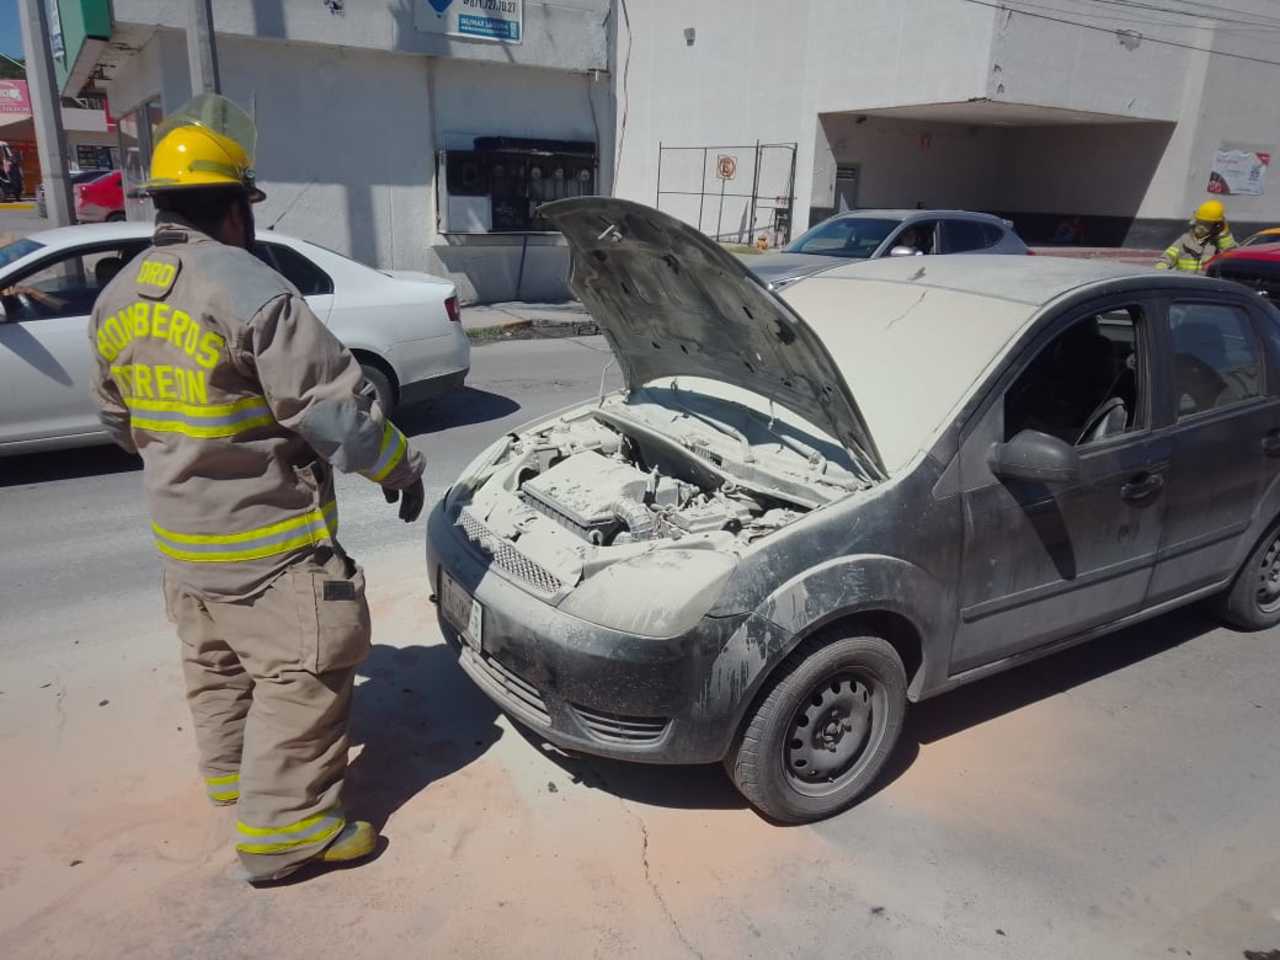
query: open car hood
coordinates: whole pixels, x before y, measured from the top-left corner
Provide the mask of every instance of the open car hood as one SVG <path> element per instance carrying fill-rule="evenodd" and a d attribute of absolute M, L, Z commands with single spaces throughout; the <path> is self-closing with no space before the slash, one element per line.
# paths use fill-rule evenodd
<path fill-rule="evenodd" d="M 732 384 L 770 398 L 832 434 L 876 476 L 885 477 L 884 465 L 846 381 L 823 343 L 806 322 L 734 257 L 699 231 L 661 212 L 633 202 L 607 198 L 588 197 L 556 201 L 540 207 L 539 213 L 563 232 L 574 254 L 572 287 L 609 340 L 629 390 L 655 380 L 675 376 L 703 377 Z"/>

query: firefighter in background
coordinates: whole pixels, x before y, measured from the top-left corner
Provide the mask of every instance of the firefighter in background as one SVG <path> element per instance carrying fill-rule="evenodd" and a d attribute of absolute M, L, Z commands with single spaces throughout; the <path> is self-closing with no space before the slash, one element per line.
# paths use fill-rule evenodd
<path fill-rule="evenodd" d="M 228 99 L 205 93 L 161 124 L 146 188 L 157 210 L 154 246 L 114 277 L 95 305 L 88 335 L 96 366 L 92 389 L 102 420 L 120 446 L 141 453 L 154 542 L 163 558 L 166 611 L 180 636 L 185 680 L 208 798 L 215 804 L 237 804 L 236 849 L 251 883 L 276 881 L 308 864 L 352 861 L 372 854 L 378 837 L 369 822 L 348 820 L 342 804 L 354 670 L 370 649 L 370 623 L 363 572 L 340 546 L 332 468 L 361 474 L 382 488 L 405 522 L 414 522 L 423 508 L 423 460 L 374 400 L 356 360 L 313 314 L 295 288 L 253 255 L 253 204 L 263 199 L 251 169 L 256 136 L 252 120 Z"/>
<path fill-rule="evenodd" d="M 1171 269 L 1188 272 L 1202 272 L 1208 261 L 1219 254 L 1237 246 L 1226 219 L 1223 204 L 1217 200 L 1210 200 L 1203 203 L 1197 208 L 1189 230 L 1167 249 L 1155 265 L 1157 269 Z"/>

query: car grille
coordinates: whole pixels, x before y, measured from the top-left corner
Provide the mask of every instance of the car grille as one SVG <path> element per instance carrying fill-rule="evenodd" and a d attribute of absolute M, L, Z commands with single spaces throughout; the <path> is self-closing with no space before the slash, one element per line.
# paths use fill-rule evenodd
<path fill-rule="evenodd" d="M 669 723 L 669 718 L 631 717 L 594 710 L 578 705 L 571 705 L 576 715 L 595 738 L 605 742 L 632 745 L 652 744 L 658 742 L 665 732 Z"/>
<path fill-rule="evenodd" d="M 545 725 L 550 725 L 550 717 L 544 701 L 537 688 L 487 654 L 477 654 L 469 648 L 465 650 L 472 664 L 477 667 L 483 681 L 491 685 L 493 692 L 501 698 L 521 708 Z"/>
<path fill-rule="evenodd" d="M 514 547 L 491 532 L 465 509 L 459 522 L 468 539 L 492 560 L 495 565 L 543 594 L 552 596 L 564 590 L 564 584 L 559 578 L 539 564 L 529 559 Z"/>

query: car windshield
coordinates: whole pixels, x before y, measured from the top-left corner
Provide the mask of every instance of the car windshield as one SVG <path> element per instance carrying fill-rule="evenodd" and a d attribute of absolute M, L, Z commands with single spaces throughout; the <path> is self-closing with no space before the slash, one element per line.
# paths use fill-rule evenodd
<path fill-rule="evenodd" d="M 31 239 L 24 238 L 0 247 L 0 267 L 4 267 L 42 248 L 43 245 Z"/>
<path fill-rule="evenodd" d="M 1280 233 L 1274 233 L 1260 232 L 1251 236 L 1245 240 L 1242 246 L 1253 246 L 1280 242 Z"/>
<path fill-rule="evenodd" d="M 853 217 L 839 217 L 824 222 L 812 228 L 785 248 L 785 252 L 823 255 L 856 259 L 868 259 L 902 221 L 891 219 Z"/>

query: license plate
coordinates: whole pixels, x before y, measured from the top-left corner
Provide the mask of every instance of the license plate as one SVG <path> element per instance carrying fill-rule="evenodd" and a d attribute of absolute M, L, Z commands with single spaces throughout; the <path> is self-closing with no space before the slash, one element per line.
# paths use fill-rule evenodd
<path fill-rule="evenodd" d="M 482 651 L 483 635 L 483 609 L 481 604 L 476 601 L 446 573 L 442 572 L 441 597 L 442 609 L 446 618 L 459 632 L 465 642 L 477 652 Z"/>

